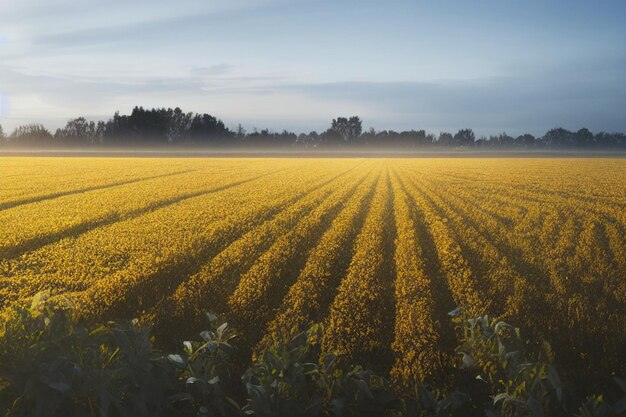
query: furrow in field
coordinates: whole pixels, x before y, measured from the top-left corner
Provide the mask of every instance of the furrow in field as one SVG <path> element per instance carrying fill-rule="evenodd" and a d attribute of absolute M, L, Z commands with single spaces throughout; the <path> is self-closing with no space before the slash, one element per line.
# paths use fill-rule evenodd
<path fill-rule="evenodd" d="M 598 175 L 587 170 L 583 167 L 576 167 L 577 182 L 562 181 L 567 178 L 572 166 L 566 160 L 555 160 L 559 165 L 564 162 L 570 166 L 563 167 L 563 172 L 554 165 L 552 172 L 546 172 L 547 179 L 537 180 L 537 176 L 529 176 L 527 172 L 514 170 L 508 173 L 503 173 L 499 170 L 493 171 L 499 176 L 488 175 L 488 169 L 481 175 L 475 171 L 468 175 L 452 174 L 448 172 L 431 172 L 430 178 L 449 178 L 465 186 L 477 186 L 478 190 L 489 189 L 494 190 L 498 193 L 522 194 L 529 198 L 536 198 L 546 202 L 569 202 L 574 201 L 578 206 L 588 204 L 595 207 L 598 203 L 612 209 L 626 209 L 626 204 L 620 201 L 619 197 L 625 189 L 614 186 L 620 182 L 612 178 L 612 167 L 616 170 L 623 169 L 619 160 L 605 160 L 609 174 Z M 554 171 L 558 172 L 555 176 Z"/>
<path fill-rule="evenodd" d="M 599 298 L 605 303 L 617 305 L 626 303 L 626 299 L 619 297 L 620 289 L 624 284 L 624 269 L 620 270 L 617 259 L 623 256 L 612 252 L 606 226 L 608 222 L 599 216 L 595 218 L 585 218 L 576 253 L 572 261 L 572 268 L 578 276 L 582 287 L 581 292 Z M 626 252 L 626 236 L 622 241 L 622 252 Z"/>
<path fill-rule="evenodd" d="M 475 221 L 463 211 L 464 202 L 449 193 L 438 193 L 423 181 L 415 179 L 420 183 L 420 188 L 447 219 L 451 228 L 455 229 L 459 244 L 475 275 L 477 280 L 483 282 L 484 291 L 492 302 L 489 313 L 496 317 L 514 321 L 523 318 L 527 312 L 526 308 L 530 303 L 537 312 L 546 309 L 539 301 L 531 303 L 532 297 L 529 293 L 531 282 L 516 267 L 499 245 L 494 244 L 490 237 L 484 233 Z"/>
<path fill-rule="evenodd" d="M 132 184 L 159 178 L 163 178 L 178 175 L 194 171 L 192 170 L 184 170 L 171 173 L 143 177 L 109 183 L 62 191 L 20 199 L 5 201 L 0 203 L 0 210 L 4 210 L 15 207 L 58 198 L 70 195 L 79 194 L 92 191 L 112 188 L 121 186 L 122 185 Z"/>
<path fill-rule="evenodd" d="M 598 268 L 607 258 L 605 251 L 597 250 L 603 245 L 599 241 L 585 245 L 591 238 L 584 235 L 587 227 L 581 226 L 580 231 L 576 231 L 574 221 L 569 221 L 569 227 L 562 229 L 562 216 L 576 217 L 576 210 L 562 211 L 558 212 L 553 208 L 544 225 L 546 229 L 539 236 L 535 227 L 530 230 L 534 236 L 521 236 L 506 230 L 502 230 L 487 216 L 481 215 L 479 198 L 472 199 L 469 195 L 454 196 L 450 192 L 440 197 L 453 201 L 454 209 L 459 215 L 456 227 L 465 231 L 481 230 L 487 240 L 481 242 L 480 236 L 471 238 L 479 244 L 476 257 L 487 266 L 494 255 L 483 259 L 481 248 L 489 253 L 489 242 L 492 237 L 496 248 L 511 253 L 510 247 L 516 246 L 517 256 L 510 257 L 512 266 L 523 265 L 519 271 L 525 274 L 514 279 L 515 291 L 508 301 L 509 309 L 506 317 L 528 329 L 538 332 L 548 329 L 554 337 L 561 337 L 561 333 L 572 335 L 573 329 L 564 323 L 576 323 L 576 329 L 591 329 L 584 322 L 590 317 L 602 317 L 610 320 L 603 323 L 614 323 L 610 318 L 610 314 L 604 314 L 597 304 L 598 310 L 593 314 L 583 309 L 590 305 L 579 301 L 592 295 L 599 300 L 613 299 L 611 293 L 600 294 L 600 286 L 608 280 L 610 274 L 607 270 Z M 563 245 L 560 252 L 553 248 L 553 236 L 563 232 L 568 231 L 557 240 Z M 587 213 L 579 213 L 580 218 L 592 222 L 591 231 L 598 216 Z M 545 256 L 545 252 L 555 250 L 556 261 L 549 256 Z M 587 333 L 576 340 L 589 340 L 591 335 Z M 572 305 L 576 305 L 576 318 L 572 319 Z M 494 285 L 506 279 L 506 274 L 497 279 Z M 585 276 L 587 276 L 592 285 L 585 285 Z M 524 255 L 532 252 L 527 248 L 532 248 L 534 253 L 529 255 L 530 260 Z M 586 265 L 585 269 L 577 269 L 577 265 Z M 550 281 L 556 290 L 555 294 L 550 287 Z M 577 261 L 577 256 L 583 260 Z"/>
<path fill-rule="evenodd" d="M 499 249 L 503 251 L 509 259 L 524 260 L 526 265 L 518 265 L 518 270 L 538 276 L 542 274 L 537 266 L 542 252 L 536 241 L 543 238 L 537 231 L 545 227 L 553 229 L 551 233 L 556 233 L 558 226 L 548 215 L 558 213 L 557 208 L 531 204 L 525 201 L 519 202 L 520 206 L 526 204 L 526 210 L 522 211 L 519 216 L 512 216 L 507 213 L 511 211 L 510 201 L 514 199 L 497 202 L 495 208 L 492 194 L 485 194 L 485 190 L 480 191 L 461 188 L 451 189 L 446 185 L 434 184 L 429 177 L 426 183 L 431 184 L 430 188 L 443 200 L 448 200 L 452 202 L 462 219 L 470 223 L 475 229 L 480 231 L 488 240 L 496 242 Z M 544 236 L 551 236 L 550 232 Z"/>
<path fill-rule="evenodd" d="M 424 243 L 419 235 L 418 223 L 408 197 L 395 172 L 392 178 L 394 201 L 393 206 L 396 228 L 394 261 L 396 272 L 395 291 L 396 309 L 394 339 L 391 345 L 395 355 L 395 360 L 391 372 L 391 376 L 399 386 L 409 387 L 420 381 L 426 381 L 441 375 L 442 370 L 450 359 L 440 339 L 444 325 L 439 320 L 432 279 L 437 279 L 436 275 L 428 275 L 425 257 Z"/>
<path fill-rule="evenodd" d="M 489 199 L 511 204 L 512 200 L 518 201 L 519 207 L 529 206 L 529 204 L 544 207 L 548 205 L 555 205 L 576 208 L 595 215 L 601 214 L 613 217 L 618 213 L 625 211 L 626 207 L 614 194 L 604 197 L 594 197 L 584 196 L 576 199 L 576 192 L 572 190 L 567 192 L 561 191 L 555 192 L 542 188 L 532 188 L 527 185 L 516 186 L 502 181 L 491 181 L 487 183 L 468 179 L 464 181 L 451 183 L 439 178 L 451 176 L 448 174 L 432 173 L 428 176 L 430 181 L 442 183 L 451 191 L 461 188 L 470 189 L 473 195 L 477 194 Z"/>
<path fill-rule="evenodd" d="M 354 241 L 363 223 L 367 209 L 374 195 L 376 185 L 380 178 L 379 172 L 374 176 L 364 181 L 346 203 L 344 208 L 336 218 L 317 244 L 315 248 L 308 253 L 306 263 L 294 284 L 290 288 L 282 302 L 274 319 L 269 323 L 264 337 L 258 345 L 256 351 L 260 351 L 272 342 L 281 340 L 295 329 L 305 328 L 322 321 L 335 296 L 341 277 L 345 275 L 353 254 Z"/>
<path fill-rule="evenodd" d="M 387 370 L 393 361 L 391 347 L 393 336 L 395 313 L 394 287 L 395 267 L 393 263 L 394 243 L 394 220 L 392 210 L 392 193 L 388 168 L 385 166 L 383 176 L 378 184 L 363 226 L 356 239 L 354 254 L 346 275 L 340 284 L 326 320 L 327 324 L 323 340 L 323 351 L 346 355 L 352 359 L 381 371 Z"/>
<path fill-rule="evenodd" d="M 577 244 L 577 239 L 581 230 L 581 219 L 579 219 L 570 211 L 562 211 L 558 213 L 551 213 L 552 217 L 545 224 L 546 228 L 540 234 L 546 242 L 542 246 L 545 252 L 543 260 L 543 264 L 547 270 L 549 278 L 555 292 L 547 295 L 556 298 L 549 300 L 555 303 L 559 304 L 563 296 L 568 293 L 570 285 L 571 278 L 568 273 L 567 266 L 567 259 L 574 254 Z M 551 240 L 551 244 L 548 244 L 547 240 Z"/>
<path fill-rule="evenodd" d="M 2 173 L 12 173 L 9 175 L 5 175 L 0 183 L 0 203 L 27 199 L 53 193 L 70 191 L 90 186 L 95 186 L 110 183 L 115 179 L 119 181 L 129 180 L 186 169 L 178 166 L 165 168 L 151 169 L 141 166 L 124 166 L 118 163 L 99 158 L 89 159 L 90 163 L 86 164 L 84 158 L 77 159 L 71 158 L 32 158 L 10 157 L 0 159 Z"/>
<path fill-rule="evenodd" d="M 429 179 L 435 179 L 448 185 L 453 185 L 480 191 L 494 191 L 493 195 L 503 194 L 522 195 L 528 199 L 538 198 L 547 203 L 570 201 L 579 206 L 583 204 L 606 206 L 611 205 L 613 209 L 624 209 L 626 206 L 621 200 L 625 190 L 619 179 L 626 172 L 622 161 L 618 159 L 606 159 L 602 161 L 603 170 L 599 171 L 597 160 L 578 160 L 556 159 L 548 160 L 526 159 L 522 160 L 510 159 L 483 159 L 476 161 L 479 165 L 467 160 L 444 160 L 440 163 L 412 164 L 414 168 L 427 175 Z M 615 203 L 622 207 L 614 207 Z"/>
<path fill-rule="evenodd" d="M 498 287 L 498 280 L 511 284 L 512 288 L 502 294 L 501 298 L 508 297 L 506 304 L 506 309 L 502 311 L 505 317 L 515 322 L 524 322 L 534 315 L 531 311 L 539 313 L 541 317 L 550 317 L 550 309 L 543 297 L 550 289 L 549 282 L 546 278 L 546 272 L 539 267 L 536 262 L 540 252 L 533 246 L 537 241 L 515 233 L 495 218 L 485 214 L 480 205 L 480 201 L 472 201 L 468 195 L 464 194 L 458 197 L 451 193 L 440 193 L 438 197 L 450 201 L 456 214 L 451 216 L 456 220 L 455 229 L 465 231 L 467 244 L 473 246 L 476 258 L 486 266 L 491 266 L 491 270 L 487 270 L 489 281 L 498 276 L 494 285 Z M 531 328 L 537 330 L 547 323 L 534 320 Z M 506 276 L 507 271 L 511 272 L 510 278 Z M 492 277 L 492 271 L 497 271 Z M 502 292 L 507 289 L 501 288 Z"/>
<path fill-rule="evenodd" d="M 458 341 L 448 314 L 450 311 L 454 310 L 457 304 L 447 282 L 434 238 L 427 222 L 422 203 L 411 196 L 407 186 L 410 181 L 410 175 L 401 169 L 397 178 L 401 190 L 406 196 L 406 200 L 410 213 L 420 250 L 419 256 L 424 265 L 425 274 L 431 281 L 431 293 L 433 298 L 435 319 L 439 324 L 439 336 L 444 350 L 449 351 L 455 347 Z"/>
<path fill-rule="evenodd" d="M 624 271 L 620 271 L 612 261 L 609 255 L 601 219 L 587 217 L 583 219 L 575 251 L 571 256 L 565 259 L 569 280 L 567 297 L 561 300 L 568 319 L 567 335 L 571 346 L 578 352 L 584 352 L 586 361 L 591 365 L 600 361 L 614 362 L 619 358 L 610 357 L 603 352 L 619 350 L 623 340 L 626 340 L 626 331 L 622 318 L 626 316 L 626 300 L 620 296 L 624 293 Z M 591 304 L 588 300 L 595 300 Z"/>
<path fill-rule="evenodd" d="M 226 170 L 258 168 L 267 167 L 266 160 L 250 158 L 245 161 L 238 159 L 221 159 L 217 160 L 177 158 L 102 158 L 95 157 L 81 158 L 24 158 L 0 158 L 1 171 L 13 173 L 0 181 L 0 204 L 32 199 L 53 194 L 64 194 L 71 195 L 82 189 L 110 185 L 114 183 L 132 181 L 147 177 L 157 176 L 183 171 L 197 171 L 201 173 L 211 172 L 217 175 Z"/>
<path fill-rule="evenodd" d="M 148 271 L 143 270 L 124 275 L 123 281 L 113 286 L 108 285 L 106 281 L 100 281 L 88 288 L 80 298 L 86 300 L 85 309 L 90 311 L 102 311 L 97 315 L 108 317 L 125 316 L 137 311 L 137 305 L 146 310 L 159 309 L 158 304 L 175 291 L 182 281 L 198 272 L 202 265 L 222 251 L 246 233 L 275 216 L 300 197 L 304 196 L 327 184 L 336 182 L 351 170 L 347 170 L 326 179 L 316 181 L 312 187 L 309 185 L 304 192 L 297 190 L 305 184 L 296 182 L 288 187 L 279 188 L 278 196 L 266 191 L 253 198 L 244 199 L 251 208 L 238 209 L 231 215 L 220 218 L 216 216 L 216 221 L 202 225 L 202 231 L 195 238 L 189 249 L 177 251 L 172 257 L 149 266 Z M 257 188 L 239 191 L 248 195 L 258 189 Z M 101 301 L 103 292 L 106 296 L 105 302 Z M 215 208 L 219 210 L 221 204 L 217 203 Z M 124 290 L 119 292 L 120 287 Z"/>
<path fill-rule="evenodd" d="M 199 269 L 200 270 L 183 281 L 173 294 L 168 297 L 155 312 L 156 327 L 158 332 L 175 332 L 179 322 L 188 323 L 186 331 L 193 331 L 192 329 L 203 325 L 203 312 L 209 310 L 215 313 L 224 313 L 230 294 L 235 291 L 241 277 L 276 241 L 296 227 L 299 221 L 328 198 L 335 188 L 348 186 L 363 175 L 358 171 L 340 179 L 322 184 L 318 189 L 306 194 L 294 194 L 294 199 L 284 206 L 286 207 L 272 218 L 246 233 L 227 247 Z"/>
<path fill-rule="evenodd" d="M 621 272 L 622 276 L 626 276 L 626 233 L 624 233 L 613 223 L 606 221 L 601 225 L 604 227 L 607 245 L 611 253 L 611 259 L 616 263 L 617 267 Z M 626 300 L 626 293 L 623 293 L 624 297 L 621 299 Z M 622 280 L 621 282 L 626 285 L 626 280 Z"/>
<path fill-rule="evenodd" d="M 611 266 L 602 243 L 604 239 L 598 226 L 598 220 L 590 217 L 577 218 L 571 215 L 563 220 L 561 233 L 551 247 L 546 247 L 546 262 L 550 279 L 555 291 L 546 295 L 549 301 L 556 309 L 554 329 L 550 338 L 556 345 L 570 347 L 560 351 L 557 360 L 569 363 L 574 361 L 584 366 L 592 374 L 596 369 L 595 364 L 602 362 L 616 370 L 623 365 L 623 357 L 612 352 L 617 352 L 623 347 L 626 334 L 622 319 L 626 313 L 626 302 L 618 295 L 623 292 L 623 275 Z"/>
<path fill-rule="evenodd" d="M 333 193 L 278 240 L 257 260 L 247 272 L 242 275 L 236 288 L 228 300 L 227 313 L 237 328 L 243 329 L 244 346 L 251 348 L 257 343 L 274 310 L 280 303 L 288 289 L 304 266 L 309 253 L 314 247 L 342 208 L 346 198 L 354 192 L 365 176 L 362 172 L 358 179 L 339 185 Z"/>
<path fill-rule="evenodd" d="M 201 176 L 196 173 L 189 177 L 178 177 L 168 182 L 157 181 L 144 183 L 141 187 L 121 187 L 92 194 L 88 197 L 82 196 L 78 198 L 55 200 L 54 204 L 39 203 L 0 212 L 0 229 L 5 224 L 8 230 L 0 247 L 0 258 L 12 259 L 34 250 L 68 237 L 74 238 L 93 229 L 140 216 L 145 213 L 171 205 L 188 199 L 234 187 L 279 171 L 267 172 L 262 171 L 242 180 L 242 173 L 237 173 L 223 176 L 208 187 L 209 177 Z"/>
<path fill-rule="evenodd" d="M 435 244 L 442 273 L 448 284 L 449 289 L 452 294 L 457 305 L 464 309 L 468 314 L 476 316 L 489 311 L 492 301 L 487 297 L 482 285 L 478 282 L 475 273 L 471 268 L 453 231 L 444 215 L 440 213 L 419 187 L 414 183 L 414 177 L 407 177 L 405 184 L 409 195 L 421 209 Z"/>
<path fill-rule="evenodd" d="M 607 254 L 599 249 L 603 246 L 596 235 L 593 243 L 589 244 L 591 237 L 585 238 L 587 226 L 582 225 L 577 232 L 575 224 L 576 210 L 559 211 L 552 207 L 545 217 L 543 233 L 535 225 L 530 227 L 526 236 L 504 230 L 487 216 L 481 216 L 480 203 L 464 195 L 457 197 L 446 193 L 445 198 L 456 200 L 454 204 L 464 222 L 458 228 L 482 230 L 485 235 L 492 238 L 497 248 L 509 254 L 512 265 L 522 273 L 520 283 L 516 285 L 515 295 L 509 300 L 510 309 L 507 318 L 524 328 L 537 334 L 548 331 L 551 340 L 572 346 L 577 352 L 603 350 L 589 347 L 595 343 L 590 341 L 602 341 L 600 334 L 617 334 L 616 329 L 605 332 L 601 330 L 616 323 L 610 315 L 618 304 L 612 301 L 614 296 L 601 288 L 611 276 L 610 270 L 596 267 L 606 263 Z M 599 220 L 595 215 L 579 213 L 580 218 L 595 223 Z M 590 298 L 606 301 L 595 304 L 593 313 L 586 308 L 592 305 L 586 301 Z M 562 235 L 557 241 L 565 244 L 558 253 L 554 246 L 554 236 Z M 595 325 L 587 322 L 598 319 L 603 324 Z M 608 310 L 602 309 L 606 304 L 614 306 Z M 600 330 L 598 336 L 594 336 L 592 329 Z M 595 236 L 593 225 L 588 230 Z M 585 275 L 591 284 L 585 284 Z M 570 230 L 563 235 L 561 229 Z M 563 228 L 564 221 L 570 225 Z M 555 262 L 553 255 L 559 259 Z M 585 267 L 577 269 L 577 265 Z M 564 220 L 569 217 L 573 220 Z"/>
<path fill-rule="evenodd" d="M 522 195 L 518 192 L 512 192 L 506 188 L 500 189 L 493 189 L 487 186 L 475 186 L 469 183 L 458 186 L 449 184 L 445 182 L 441 183 L 429 177 L 428 182 L 434 188 L 445 191 L 445 196 L 457 196 L 479 208 L 483 212 L 489 213 L 493 218 L 505 226 L 507 230 L 518 227 L 521 221 L 528 223 L 532 222 L 533 226 L 527 229 L 532 230 L 540 226 L 541 221 L 540 217 L 545 212 L 547 208 L 557 208 L 555 204 L 548 204 L 544 201 Z"/>
<path fill-rule="evenodd" d="M 615 299 L 616 292 L 624 281 L 623 278 L 625 270 L 620 270 L 618 262 L 620 255 L 611 250 L 607 228 L 610 222 L 602 216 L 585 216 L 581 218 L 582 222 L 576 245 L 575 252 L 566 260 L 569 273 L 576 278 L 573 284 L 581 293 L 593 296 L 605 301 L 611 300 L 617 303 L 624 300 Z M 626 239 L 622 236 L 622 257 L 626 247 Z"/>
<path fill-rule="evenodd" d="M 133 219 L 92 230 L 76 239 L 65 239 L 36 251 L 23 255 L 18 262 L 3 262 L 1 274 L 4 278 L 0 283 L 0 289 L 3 300 L 21 298 L 42 289 L 53 289 L 57 291 L 81 291 L 91 286 L 97 281 L 106 277 L 108 281 L 131 281 L 159 270 L 159 265 L 167 264 L 175 259 L 193 258 L 203 250 L 206 234 L 216 234 L 211 225 L 219 222 L 225 227 L 231 222 L 233 228 L 247 219 L 251 222 L 272 207 L 275 199 L 283 195 L 283 204 L 296 190 L 311 189 L 308 178 L 293 179 L 289 173 L 277 177 L 265 178 L 216 193 L 187 200 Z M 325 165 L 317 170 L 321 182 L 337 173 L 332 166 Z M 240 212 L 242 217 L 238 223 L 237 216 Z"/>
<path fill-rule="evenodd" d="M 546 207 L 553 207 L 559 209 L 574 210 L 582 216 L 605 216 L 612 222 L 617 223 L 625 231 L 626 219 L 622 213 L 626 213 L 626 209 L 599 202 L 584 204 L 580 204 L 573 200 L 564 198 L 559 201 L 547 201 L 541 198 L 525 196 L 523 193 L 515 193 L 510 190 L 509 191 L 495 194 L 491 198 L 502 201 L 505 200 L 516 201 L 517 203 L 526 205 L 528 211 L 539 211 Z"/>
<path fill-rule="evenodd" d="M 558 232 L 559 224 L 554 221 L 559 212 L 558 208 L 551 206 L 544 206 L 527 203 L 527 211 L 518 217 L 509 217 L 510 222 L 503 221 L 501 216 L 495 215 L 489 210 L 484 209 L 485 205 L 490 203 L 491 198 L 477 192 L 465 191 L 453 193 L 440 194 L 441 198 L 453 200 L 463 217 L 492 241 L 511 259 L 517 261 L 517 270 L 533 277 L 544 277 L 546 271 L 541 268 L 541 259 L 544 255 L 542 248 L 547 243 L 544 239 L 549 238 Z M 505 211 L 510 208 L 504 204 L 499 210 Z M 542 229 L 546 233 L 538 233 Z"/>

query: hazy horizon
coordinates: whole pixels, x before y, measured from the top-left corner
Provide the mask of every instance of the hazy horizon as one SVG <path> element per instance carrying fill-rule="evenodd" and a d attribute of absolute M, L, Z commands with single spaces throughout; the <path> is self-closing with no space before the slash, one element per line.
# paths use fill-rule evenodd
<path fill-rule="evenodd" d="M 240 122 L 248 130 L 265 128 L 303 132 L 324 130 L 335 116 L 360 115 L 364 128 L 403 130 L 417 128 L 435 133 L 469 127 L 481 136 L 500 132 L 540 134 L 557 125 L 574 131 L 584 126 L 593 131 L 626 131 L 626 29 L 623 24 L 626 4 L 618 0 L 596 3 L 581 1 L 541 2 L 451 1 L 447 2 L 297 1 L 266 0 L 205 3 L 189 0 L 174 3 L 162 0 L 146 2 L 57 0 L 39 4 L 34 0 L 8 1 L 0 3 L 0 123 L 7 133 L 20 124 L 40 122 L 53 131 L 75 116 L 106 120 L 117 110 L 128 115 L 135 104 L 147 107 L 176 107 L 217 116 L 233 129 Z"/>

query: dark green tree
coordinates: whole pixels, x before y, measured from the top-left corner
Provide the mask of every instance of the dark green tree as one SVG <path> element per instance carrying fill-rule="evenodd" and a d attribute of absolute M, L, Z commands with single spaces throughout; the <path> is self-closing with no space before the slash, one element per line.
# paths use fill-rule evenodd
<path fill-rule="evenodd" d="M 581 147 L 588 147 L 593 146 L 595 139 L 593 134 L 586 128 L 582 128 L 575 133 L 575 140 L 576 146 Z"/>
<path fill-rule="evenodd" d="M 475 138 L 474 132 L 470 129 L 460 129 L 454 136 L 454 141 L 453 141 L 456 146 L 470 146 L 474 144 Z"/>
<path fill-rule="evenodd" d="M 561 128 L 555 128 L 550 130 L 543 136 L 542 140 L 545 145 L 549 147 L 567 147 L 575 145 L 575 135 L 571 132 L 565 129 Z"/>
<path fill-rule="evenodd" d="M 18 145 L 39 145 L 48 146 L 53 145 L 53 136 L 42 124 L 30 124 L 17 127 L 12 133 L 9 138 L 9 142 Z"/>
<path fill-rule="evenodd" d="M 333 120 L 331 126 L 331 130 L 337 133 L 343 140 L 346 143 L 354 142 L 362 133 L 362 123 L 361 119 L 357 116 L 353 116 L 349 118 L 339 117 Z"/>
<path fill-rule="evenodd" d="M 231 132 L 225 126 L 223 122 L 215 117 L 205 113 L 206 114 L 197 114 L 193 117 L 189 131 L 192 142 L 195 143 L 214 144 L 222 142 L 230 136 L 231 136 Z"/>
<path fill-rule="evenodd" d="M 185 113 L 177 106 L 173 111 L 171 108 L 167 110 L 169 121 L 169 128 L 167 136 L 168 142 L 176 144 L 186 142 L 189 138 L 189 132 L 192 124 L 193 116 L 193 112 Z"/>
<path fill-rule="evenodd" d="M 75 119 L 73 119 L 67 122 L 66 126 L 62 129 L 57 129 L 54 138 L 57 142 L 70 145 L 83 144 L 93 144 L 97 142 L 97 127 L 95 122 L 86 120 L 83 116 Z"/>
<path fill-rule="evenodd" d="M 449 146 L 453 144 L 453 136 L 451 133 L 445 132 L 441 132 L 438 137 L 437 142 L 439 145 L 445 146 Z"/>
<path fill-rule="evenodd" d="M 515 140 L 515 144 L 519 146 L 523 146 L 530 147 L 534 146 L 536 142 L 536 138 L 533 135 L 529 134 L 525 134 L 518 136 Z"/>

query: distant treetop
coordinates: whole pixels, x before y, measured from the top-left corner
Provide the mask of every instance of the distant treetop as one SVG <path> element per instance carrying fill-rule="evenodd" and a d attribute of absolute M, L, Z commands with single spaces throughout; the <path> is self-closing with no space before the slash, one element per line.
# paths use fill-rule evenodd
<path fill-rule="evenodd" d="M 179 108 L 157 108 L 147 109 L 136 105 L 130 115 L 121 115 L 118 111 L 107 121 L 90 121 L 82 116 L 68 121 L 65 127 L 56 131 L 53 136 L 42 124 L 31 124 L 17 127 L 10 135 L 5 135 L 0 124 L 0 144 L 5 146 L 60 147 L 89 146 L 160 146 L 171 145 L 247 147 L 334 148 L 338 147 L 407 149 L 428 147 L 437 148 L 542 149 L 626 149 L 626 134 L 601 132 L 594 134 L 585 128 L 574 132 L 561 128 L 553 128 L 540 138 L 527 133 L 514 138 L 504 133 L 476 139 L 473 129 L 466 128 L 454 133 L 442 132 L 437 136 L 421 130 L 397 131 L 389 130 L 376 131 L 373 127 L 364 132 L 361 118 L 357 116 L 334 118 L 327 130 L 319 134 L 315 131 L 297 134 L 286 130 L 279 133 L 267 129 L 247 131 L 239 124 L 236 131 L 229 130 L 221 120 L 209 114 L 185 113 Z"/>

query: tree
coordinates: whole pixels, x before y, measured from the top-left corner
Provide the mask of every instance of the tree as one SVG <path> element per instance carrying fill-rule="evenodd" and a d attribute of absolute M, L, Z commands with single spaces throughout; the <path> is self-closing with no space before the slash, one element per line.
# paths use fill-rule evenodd
<path fill-rule="evenodd" d="M 320 142 L 326 145 L 336 145 L 341 144 L 345 141 L 344 139 L 339 132 L 331 128 L 323 132 L 320 136 Z"/>
<path fill-rule="evenodd" d="M 494 136 L 490 136 L 489 139 L 490 145 L 495 146 L 511 146 L 515 143 L 515 139 L 504 132 Z"/>
<path fill-rule="evenodd" d="M 92 121 L 87 121 L 84 117 L 80 117 L 69 121 L 63 129 L 57 129 L 54 138 L 58 142 L 66 144 L 93 144 L 97 142 L 97 135 L 96 124 Z"/>
<path fill-rule="evenodd" d="M 445 132 L 441 132 L 438 137 L 437 142 L 439 145 L 448 146 L 452 145 L 454 139 L 451 133 Z"/>
<path fill-rule="evenodd" d="M 344 117 L 338 117 L 337 119 L 333 119 L 331 126 L 331 130 L 335 132 L 342 138 L 345 143 L 352 142 L 360 136 L 362 132 L 362 122 L 358 116 L 353 116 L 348 119 Z"/>
<path fill-rule="evenodd" d="M 135 107 L 130 115 L 129 120 L 132 130 L 131 135 L 134 140 L 140 143 L 167 143 L 170 130 L 170 118 L 167 109 L 152 109 L 148 110 L 141 107 Z"/>
<path fill-rule="evenodd" d="M 470 129 L 460 129 L 454 136 L 454 144 L 458 146 L 470 146 L 474 144 L 475 138 L 474 132 Z"/>
<path fill-rule="evenodd" d="M 527 133 L 519 136 L 515 139 L 515 144 L 519 146 L 531 147 L 535 145 L 536 141 L 536 138 L 532 135 Z"/>
<path fill-rule="evenodd" d="M 319 144 L 319 133 L 318 135 L 317 131 L 310 131 L 308 135 L 311 143 L 316 146 Z"/>
<path fill-rule="evenodd" d="M 401 135 L 408 134 L 409 140 L 417 146 L 421 146 L 428 145 L 432 144 L 432 136 L 426 134 L 425 130 L 412 130 L 408 132 L 402 132 Z"/>
<path fill-rule="evenodd" d="M 474 143 L 474 146 L 479 147 L 488 146 L 492 145 L 491 146 L 495 145 L 495 143 L 492 143 L 491 136 L 489 140 L 483 135 L 476 139 Z"/>
<path fill-rule="evenodd" d="M 193 143 L 217 143 L 230 136 L 231 132 L 227 129 L 222 121 L 206 113 L 201 115 L 197 114 L 192 118 L 190 129 L 190 137 Z"/>
<path fill-rule="evenodd" d="M 546 146 L 552 147 L 571 146 L 575 145 L 575 137 L 573 133 L 565 129 L 561 128 L 555 128 L 550 130 L 544 135 L 542 139 Z"/>
<path fill-rule="evenodd" d="M 377 133 L 374 127 L 371 127 L 361 135 L 360 140 L 364 145 L 368 145 L 372 143 L 375 143 L 376 139 L 376 135 Z"/>
<path fill-rule="evenodd" d="M 595 140 L 594 135 L 586 128 L 582 128 L 575 133 L 575 142 L 576 146 L 583 147 L 588 147 L 593 145 Z"/>
<path fill-rule="evenodd" d="M 238 142 L 242 142 L 245 140 L 246 134 L 246 129 L 240 124 L 238 124 L 237 129 L 235 133 L 235 138 Z"/>
<path fill-rule="evenodd" d="M 136 106 L 130 116 L 120 115 L 118 111 L 107 123 L 98 124 L 96 128 L 96 137 L 102 137 L 101 141 L 108 143 L 160 144 L 171 143 L 171 144 L 188 142 L 205 143 L 230 136 L 230 131 L 224 126 L 223 122 L 208 114 L 185 113 L 179 107 L 173 108 L 160 108 L 146 109 Z"/>
<path fill-rule="evenodd" d="M 298 136 L 296 140 L 296 144 L 299 146 L 303 146 L 307 148 L 312 147 L 317 147 L 319 143 L 319 136 L 317 132 L 316 131 L 312 131 L 307 134 L 302 133 Z"/>
<path fill-rule="evenodd" d="M 98 121 L 96 127 L 96 143 L 100 144 L 104 143 L 104 139 L 106 132 L 106 123 L 103 121 Z"/>
<path fill-rule="evenodd" d="M 6 137 L 3 130 L 2 125 L 0 125 L 0 142 L 4 142 L 6 139 Z"/>
<path fill-rule="evenodd" d="M 14 144 L 23 145 L 53 145 L 53 136 L 42 124 L 30 124 L 28 125 L 20 126 L 15 129 L 9 137 L 9 141 Z"/>
<path fill-rule="evenodd" d="M 169 143 L 181 143 L 188 139 L 193 117 L 193 112 L 185 113 L 177 106 L 173 111 L 171 108 L 167 110 L 169 121 L 169 127 L 167 137 Z"/>
<path fill-rule="evenodd" d="M 248 134 L 241 124 L 235 131 L 230 131 L 220 119 L 208 114 L 185 113 L 179 107 L 146 109 L 136 105 L 130 115 L 121 115 L 118 110 L 108 121 L 89 121 L 82 117 L 69 120 L 63 128 L 57 129 L 53 137 L 41 124 L 21 126 L 8 136 L 0 129 L 0 142 L 27 145 L 49 145 L 58 144 L 69 145 L 92 144 L 118 145 L 203 144 L 226 144 L 264 146 L 293 146 L 316 147 L 322 145 L 343 145 L 385 148 L 417 147 L 436 145 L 442 146 L 509 147 L 541 147 L 626 148 L 626 134 L 601 132 L 594 134 L 584 127 L 575 132 L 560 128 L 551 129 L 542 137 L 525 134 L 514 138 L 503 132 L 486 139 L 482 136 L 477 140 L 472 129 L 461 129 L 455 134 L 441 132 L 438 136 L 414 129 L 402 131 L 387 130 L 377 131 L 373 128 L 363 133 L 362 122 L 358 116 L 333 118 L 330 128 L 319 134 L 315 132 L 297 134 L 288 131 L 276 132 L 267 128 L 260 131 L 256 129 Z"/>
<path fill-rule="evenodd" d="M 118 143 L 122 144 L 130 140 L 133 132 L 133 129 L 131 125 L 129 116 L 125 115 L 120 115 L 119 111 L 116 111 L 111 119 L 106 122 L 103 134 L 104 140 L 105 143 L 110 144 Z"/>

